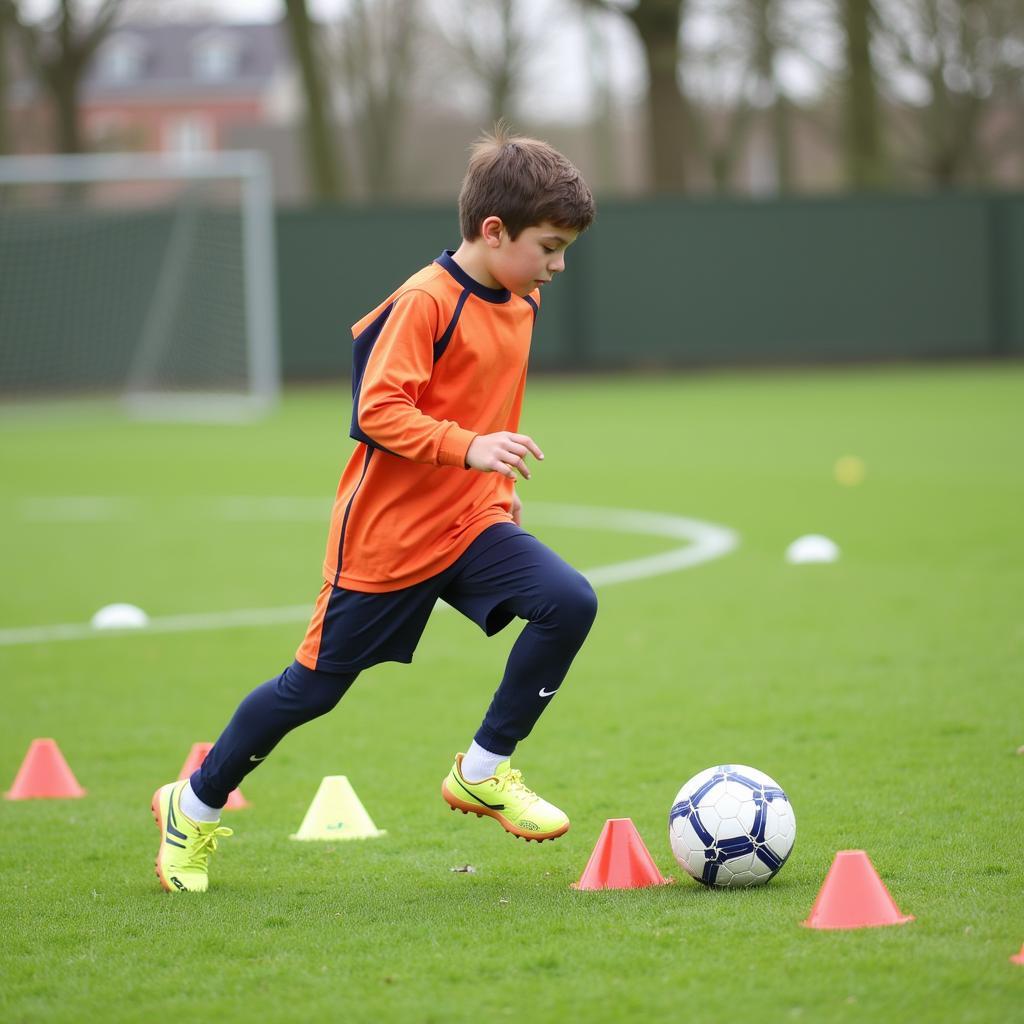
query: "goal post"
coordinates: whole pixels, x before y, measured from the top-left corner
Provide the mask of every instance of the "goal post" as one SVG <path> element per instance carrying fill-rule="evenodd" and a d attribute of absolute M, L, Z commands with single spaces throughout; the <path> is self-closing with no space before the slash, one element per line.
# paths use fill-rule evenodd
<path fill-rule="evenodd" d="M 273 199 L 269 166 L 264 154 L 247 151 L 170 156 L 131 153 L 0 158 L 0 398 L 16 400 L 118 394 L 134 416 L 178 419 L 229 420 L 258 416 L 276 404 L 280 389 Z"/>

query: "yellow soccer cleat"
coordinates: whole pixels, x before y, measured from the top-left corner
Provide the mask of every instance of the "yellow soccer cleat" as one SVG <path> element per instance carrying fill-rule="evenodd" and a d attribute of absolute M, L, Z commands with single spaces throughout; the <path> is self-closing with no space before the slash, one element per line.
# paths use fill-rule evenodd
<path fill-rule="evenodd" d="M 478 782 L 469 782 L 461 775 L 461 766 L 464 754 L 459 753 L 456 757 L 454 765 L 442 784 L 442 796 L 452 809 L 481 816 L 486 815 L 495 818 L 507 832 L 526 840 L 541 841 L 558 838 L 568 830 L 570 823 L 564 812 L 540 797 L 523 783 L 521 773 L 511 768 L 509 760 L 499 764 L 495 775 Z"/>
<path fill-rule="evenodd" d="M 156 874 L 163 888 L 169 892 L 205 892 L 208 887 L 208 861 L 210 853 L 216 850 L 218 838 L 233 835 L 233 829 L 221 826 L 216 822 L 196 822 L 184 815 L 180 806 L 180 795 L 188 780 L 166 784 L 155 792 L 150 808 L 161 834 L 160 845 L 155 863 Z"/>

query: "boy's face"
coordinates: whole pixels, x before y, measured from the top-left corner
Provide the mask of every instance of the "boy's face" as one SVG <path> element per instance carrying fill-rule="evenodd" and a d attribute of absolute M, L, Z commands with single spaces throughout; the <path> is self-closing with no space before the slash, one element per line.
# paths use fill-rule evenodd
<path fill-rule="evenodd" d="M 482 226 L 484 239 L 488 247 L 488 270 L 500 285 L 517 295 L 524 296 L 547 283 L 565 268 L 565 251 L 579 233 L 572 229 L 557 227 L 547 222 L 526 228 L 513 241 L 499 218 L 493 217 L 485 220 Z"/>

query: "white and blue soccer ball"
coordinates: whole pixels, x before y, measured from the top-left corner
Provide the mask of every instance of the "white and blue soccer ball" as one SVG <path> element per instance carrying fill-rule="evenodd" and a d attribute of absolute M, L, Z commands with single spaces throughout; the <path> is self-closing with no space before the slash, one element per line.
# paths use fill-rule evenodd
<path fill-rule="evenodd" d="M 669 815 L 669 839 L 675 859 L 687 873 L 710 887 L 744 887 L 763 884 L 776 875 L 790 855 L 796 836 L 796 818 L 785 792 L 772 778 L 756 769 L 742 765 L 719 765 L 700 772 L 683 785 L 675 799 Z"/>

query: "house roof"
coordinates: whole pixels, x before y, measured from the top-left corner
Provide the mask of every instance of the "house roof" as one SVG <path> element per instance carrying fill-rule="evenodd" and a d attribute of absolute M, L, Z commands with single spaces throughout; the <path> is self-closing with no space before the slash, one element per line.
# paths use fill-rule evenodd
<path fill-rule="evenodd" d="M 284 26 L 280 24 L 173 23 L 129 23 L 119 24 L 101 44 L 83 79 L 81 96 L 84 100 L 156 98 L 169 95 L 233 95 L 259 93 L 283 70 L 292 64 Z"/>

